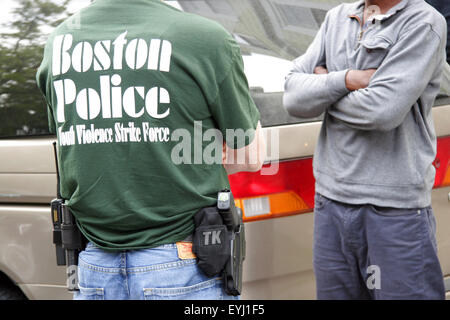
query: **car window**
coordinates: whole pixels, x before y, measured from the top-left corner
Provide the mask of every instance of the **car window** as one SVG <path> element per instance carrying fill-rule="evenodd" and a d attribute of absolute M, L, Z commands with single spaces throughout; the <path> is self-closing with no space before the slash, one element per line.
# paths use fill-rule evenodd
<path fill-rule="evenodd" d="M 291 68 L 293 60 L 305 52 L 323 21 L 328 10 L 338 4 L 340 1 L 312 1 L 266 0 L 260 1 L 240 0 L 217 1 L 213 0 L 182 0 L 166 2 L 184 11 L 194 13 L 219 22 L 232 34 L 241 48 L 246 73 L 253 98 L 261 114 L 261 121 L 263 126 L 270 126 L 312 121 L 316 121 L 321 118 L 307 119 L 302 119 L 290 116 L 282 106 L 282 100 L 285 78 Z"/>
<path fill-rule="evenodd" d="M 55 1 L 9 0 L 1 0 L 2 9 L 0 13 L 0 132 L 0 138 L 40 135 L 49 134 L 46 104 L 43 97 L 36 85 L 35 76 L 37 69 L 41 62 L 45 43 L 47 37 L 54 27 L 76 10 L 83 4 L 87 5 L 91 2 L 87 0 L 82 1 L 78 0 L 74 1 L 74 5 L 68 4 L 72 1 L 59 0 Z"/>
<path fill-rule="evenodd" d="M 322 118 L 302 119 L 290 116 L 283 108 L 282 103 L 284 80 L 291 67 L 292 61 L 305 52 L 323 21 L 327 11 L 344 1 L 334 0 L 306 1 L 290 0 L 181 0 L 165 2 L 187 12 L 198 14 L 221 23 L 234 37 L 241 48 L 246 72 L 253 98 L 260 112 L 263 126 L 270 126 L 316 121 Z M 26 136 L 48 134 L 47 112 L 44 99 L 35 84 L 35 72 L 41 61 L 46 37 L 61 20 L 89 4 L 91 0 L 52 0 L 43 1 L 21 0 L 2 0 L 2 7 L 0 17 L 0 137 Z M 445 68 L 443 84 L 437 105 L 449 104 L 450 90 L 450 65 Z"/>
<path fill-rule="evenodd" d="M 270 126 L 295 123 L 316 121 L 322 118 L 302 119 L 290 116 L 282 106 L 282 102 L 284 79 L 290 69 L 291 61 L 303 54 L 309 46 L 323 21 L 328 10 L 342 3 L 351 1 L 326 0 L 312 1 L 284 0 L 225 0 L 221 1 L 213 0 L 180 0 L 166 2 L 182 10 L 198 14 L 221 23 L 234 37 L 241 47 L 246 72 L 254 100 L 260 110 L 263 126 Z M 440 94 L 435 105 L 449 104 L 450 91 L 450 66 L 446 65 Z"/>

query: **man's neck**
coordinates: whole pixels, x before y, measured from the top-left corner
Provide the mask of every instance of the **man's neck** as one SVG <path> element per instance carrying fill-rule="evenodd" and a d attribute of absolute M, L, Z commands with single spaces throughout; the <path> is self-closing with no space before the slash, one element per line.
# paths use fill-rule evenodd
<path fill-rule="evenodd" d="M 387 13 L 390 9 L 402 1 L 403 0 L 365 0 L 365 5 L 367 9 L 370 6 L 378 6 L 380 10 L 380 13 L 383 14 Z"/>

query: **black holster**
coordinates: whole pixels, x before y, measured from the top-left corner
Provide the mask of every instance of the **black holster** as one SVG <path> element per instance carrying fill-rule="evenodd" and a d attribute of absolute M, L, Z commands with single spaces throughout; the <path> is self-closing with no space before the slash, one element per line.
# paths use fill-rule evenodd
<path fill-rule="evenodd" d="M 196 255 L 198 260 L 198 266 L 208 277 L 212 277 L 220 275 L 223 277 L 224 287 L 227 294 L 236 296 L 241 294 L 242 286 L 242 268 L 245 257 L 245 238 L 244 225 L 242 221 L 242 211 L 234 206 L 234 200 L 230 191 L 223 191 L 227 193 L 229 201 L 225 206 L 219 201 L 218 205 L 213 207 L 206 207 L 199 210 L 194 217 L 195 229 L 193 243 L 193 251 Z"/>
<path fill-rule="evenodd" d="M 78 255 L 85 247 L 87 242 L 77 226 L 75 218 L 67 206 L 62 199 L 56 199 L 52 201 L 51 205 L 53 228 L 53 241 L 56 251 L 56 258 L 58 266 L 66 265 L 68 279 L 67 283 L 69 291 L 78 291 L 78 284 L 76 272 L 76 267 L 78 264 Z"/>

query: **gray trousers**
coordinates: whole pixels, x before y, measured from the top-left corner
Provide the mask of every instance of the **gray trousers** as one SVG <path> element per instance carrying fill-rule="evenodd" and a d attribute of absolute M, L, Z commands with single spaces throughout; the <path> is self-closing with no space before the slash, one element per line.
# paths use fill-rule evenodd
<path fill-rule="evenodd" d="M 431 207 L 419 209 L 405 209 L 383 208 L 367 205 L 352 205 L 336 202 L 316 193 L 314 219 L 314 237 L 313 260 L 318 299 L 445 299 L 443 275 L 437 255 L 436 234 L 436 223 Z"/>

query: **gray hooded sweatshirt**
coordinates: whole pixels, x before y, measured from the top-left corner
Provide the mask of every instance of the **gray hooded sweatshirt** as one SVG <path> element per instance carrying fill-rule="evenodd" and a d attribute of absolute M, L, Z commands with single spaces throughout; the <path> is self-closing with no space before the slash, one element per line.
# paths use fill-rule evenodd
<path fill-rule="evenodd" d="M 431 190 L 434 183 L 435 169 L 432 163 L 436 155 L 436 139 L 431 110 L 438 92 L 445 62 L 445 52 L 447 33 L 446 21 L 440 14 L 423 0 L 403 0 L 384 15 L 378 15 L 366 29 L 362 24 L 364 1 L 341 5 L 329 11 L 315 39 L 305 54 L 294 61 L 293 69 L 286 78 L 284 100 L 284 106 L 291 115 L 307 118 L 318 116 L 325 113 L 322 127 L 314 158 L 314 173 L 316 180 L 316 191 L 329 198 L 349 204 L 370 204 L 378 206 L 401 208 L 422 208 L 431 205 Z M 377 68 L 367 88 L 351 92 L 346 88 L 345 77 L 349 69 L 363 70 Z M 313 75 L 316 66 L 325 66 L 330 73 L 323 75 Z"/>

